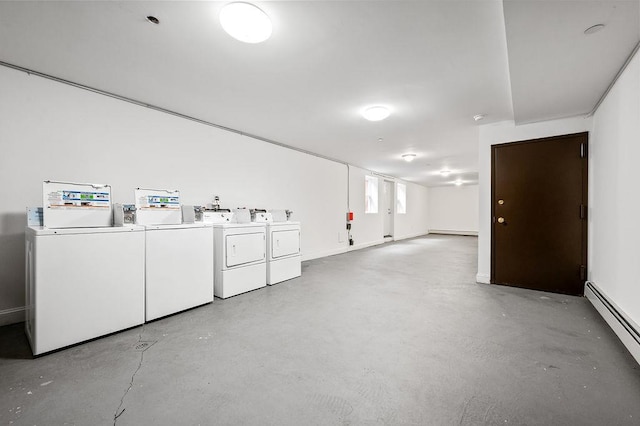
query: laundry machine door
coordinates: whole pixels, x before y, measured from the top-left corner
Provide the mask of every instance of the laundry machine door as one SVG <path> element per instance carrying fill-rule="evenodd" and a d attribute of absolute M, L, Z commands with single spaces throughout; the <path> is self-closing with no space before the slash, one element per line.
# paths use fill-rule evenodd
<path fill-rule="evenodd" d="M 282 231 L 273 231 L 271 241 L 271 252 L 274 259 L 279 257 L 295 255 L 300 253 L 300 230 L 284 230 Z"/>
<path fill-rule="evenodd" d="M 227 235 L 225 240 L 226 258 L 226 267 L 231 267 L 265 260 L 265 235 L 262 231 L 258 233 L 248 233 Z"/>

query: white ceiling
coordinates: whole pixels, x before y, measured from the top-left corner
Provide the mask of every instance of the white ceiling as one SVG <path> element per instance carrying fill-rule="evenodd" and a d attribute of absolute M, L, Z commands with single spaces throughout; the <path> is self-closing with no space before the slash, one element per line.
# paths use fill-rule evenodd
<path fill-rule="evenodd" d="M 519 123 L 532 122 L 587 113 L 591 112 L 639 40 L 639 23 L 640 13 L 638 1 L 518 1 L 510 0 L 505 2 L 505 19 L 515 121 Z M 598 23 L 606 24 L 604 29 L 591 35 L 585 35 L 584 30 Z"/>
<path fill-rule="evenodd" d="M 154 105 L 382 173 L 427 185 L 446 184 L 461 176 L 467 182 L 477 182 L 477 125 L 472 116 L 485 113 L 485 123 L 507 120 L 525 122 L 584 114 L 592 109 L 640 38 L 638 1 L 577 1 L 504 0 L 466 1 L 255 1 L 274 21 L 273 37 L 261 44 L 244 44 L 233 39 L 220 28 L 217 17 L 225 2 L 145 1 L 0 2 L 0 61 L 30 69 Z M 372 104 L 389 105 L 393 114 L 382 122 L 368 122 L 360 116 L 361 109 Z M 596 23 L 608 24 L 603 31 L 585 37 L 583 30 Z M 418 155 L 414 163 L 406 163 L 399 157 L 408 151 Z M 446 179 L 438 173 L 443 167 L 455 172 Z M 148 14 L 162 21 L 156 26 L 145 21 Z"/>

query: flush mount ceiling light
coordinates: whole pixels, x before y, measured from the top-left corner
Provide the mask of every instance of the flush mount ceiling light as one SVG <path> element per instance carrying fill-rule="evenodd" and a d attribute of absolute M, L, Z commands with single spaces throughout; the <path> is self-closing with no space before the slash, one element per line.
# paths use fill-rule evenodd
<path fill-rule="evenodd" d="M 234 38 L 240 41 L 248 43 L 259 43 L 268 39 L 272 33 L 272 24 L 270 18 L 262 10 L 250 3 L 239 2 L 235 2 L 225 5 L 220 13 L 220 22 L 224 30 Z"/>
<path fill-rule="evenodd" d="M 442 176 L 446 177 L 450 175 L 452 171 L 444 169 L 446 170 L 441 170 L 440 173 Z"/>
<path fill-rule="evenodd" d="M 410 162 L 414 160 L 416 156 L 416 154 L 409 153 L 401 156 L 406 162 Z"/>
<path fill-rule="evenodd" d="M 373 106 L 365 109 L 362 113 L 364 118 L 370 121 L 378 121 L 386 119 L 390 114 L 389 108 L 382 106 Z"/>
<path fill-rule="evenodd" d="M 592 26 L 584 30 L 584 34 L 587 35 L 593 34 L 600 31 L 601 30 L 605 27 L 605 25 L 600 23 Z"/>
<path fill-rule="evenodd" d="M 473 119 L 477 122 L 478 121 L 484 120 L 485 116 L 484 114 L 476 114 L 478 115 L 474 115 Z"/>
<path fill-rule="evenodd" d="M 460 179 L 458 179 L 453 183 L 457 186 L 461 186 L 463 183 L 464 182 Z"/>

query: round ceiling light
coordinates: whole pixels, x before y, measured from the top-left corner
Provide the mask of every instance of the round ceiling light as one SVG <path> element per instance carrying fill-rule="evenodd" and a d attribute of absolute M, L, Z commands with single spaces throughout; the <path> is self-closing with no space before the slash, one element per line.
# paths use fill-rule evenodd
<path fill-rule="evenodd" d="M 463 183 L 464 182 L 460 179 L 458 179 L 453 183 L 457 186 L 461 186 Z"/>
<path fill-rule="evenodd" d="M 476 122 L 479 121 L 483 120 L 485 117 L 485 115 L 483 114 L 476 114 L 478 115 L 474 115 L 474 117 L 473 117 Z"/>
<path fill-rule="evenodd" d="M 442 176 L 446 177 L 450 175 L 452 171 L 444 169 L 446 170 L 441 170 L 440 173 Z"/>
<path fill-rule="evenodd" d="M 220 13 L 220 22 L 224 30 L 234 38 L 240 41 L 248 43 L 259 43 L 268 39 L 272 33 L 272 24 L 270 19 L 267 14 L 253 4 L 241 2 L 235 2 L 225 5 Z"/>
<path fill-rule="evenodd" d="M 402 157 L 406 162 L 410 162 L 414 160 L 416 156 L 416 154 L 408 153 L 410 154 L 406 154 L 402 155 Z"/>
<path fill-rule="evenodd" d="M 378 121 L 386 119 L 390 114 L 389 108 L 382 106 L 373 106 L 365 109 L 362 114 L 364 118 L 370 121 Z"/>

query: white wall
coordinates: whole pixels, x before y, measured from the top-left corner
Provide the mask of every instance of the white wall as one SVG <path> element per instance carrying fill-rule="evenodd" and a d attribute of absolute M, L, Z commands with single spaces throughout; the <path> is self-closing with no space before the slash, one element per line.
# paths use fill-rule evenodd
<path fill-rule="evenodd" d="M 357 249 L 384 242 L 383 235 L 383 216 L 381 210 L 381 203 L 383 179 L 378 176 L 378 213 L 365 213 L 365 175 L 375 176 L 371 172 L 354 166 L 349 166 L 349 210 L 354 213 L 354 219 L 352 223 L 351 235 L 354 241 L 354 245 L 351 249 Z"/>
<path fill-rule="evenodd" d="M 428 193 L 428 188 L 417 184 L 396 179 L 396 183 L 400 182 L 406 185 L 406 214 L 398 214 L 394 202 L 394 229 L 393 234 L 394 240 L 405 239 L 427 234 L 429 229 L 428 222 L 428 206 L 429 202 Z M 397 189 L 393 191 L 397 195 Z"/>
<path fill-rule="evenodd" d="M 450 186 L 430 187 L 428 192 L 429 202 L 428 216 L 429 218 L 429 232 L 474 235 L 478 235 L 478 216 L 479 210 L 478 203 L 479 185 L 463 185 L 461 186 Z"/>
<path fill-rule="evenodd" d="M 423 186 L 393 178 L 378 177 L 378 186 L 379 206 L 378 213 L 365 213 L 365 175 L 374 175 L 370 171 L 353 166 L 349 166 L 349 182 L 350 186 L 349 193 L 349 208 L 354 214 L 354 220 L 352 224 L 351 235 L 354 240 L 354 245 L 351 249 L 357 249 L 383 243 L 384 239 L 384 213 L 382 208 L 383 185 L 385 179 L 406 185 L 407 195 L 407 214 L 397 214 L 395 199 L 393 205 L 393 227 L 393 239 L 398 240 L 428 234 L 428 188 Z M 393 194 L 397 194 L 396 189 Z"/>
<path fill-rule="evenodd" d="M 25 206 L 42 206 L 42 180 L 106 183 L 112 184 L 114 201 L 132 203 L 134 187 L 180 189 L 184 204 L 201 205 L 210 201 L 215 194 L 220 196 L 223 207 L 287 208 L 294 211 L 294 219 L 302 222 L 302 246 L 303 260 L 347 251 L 347 239 L 339 243 L 338 234 L 345 229 L 345 214 L 347 210 L 347 166 L 208 126 L 6 68 L 0 67 L 0 224 L 0 325 L 21 319 L 24 302 L 24 248 Z"/>
<path fill-rule="evenodd" d="M 640 58 L 637 53 L 595 114 L 590 142 L 589 188 L 590 192 L 589 229 L 589 279 L 635 323 L 640 324 L 640 212 L 640 192 L 638 188 L 638 161 L 640 157 Z"/>
<path fill-rule="evenodd" d="M 490 282 L 491 230 L 491 145 L 510 142 L 562 135 L 589 131 L 591 127 L 591 119 L 580 117 L 554 120 L 517 126 L 513 121 L 501 122 L 480 126 L 479 137 L 479 223 L 478 256 L 478 273 L 476 278 L 478 282 L 486 283 Z"/>

